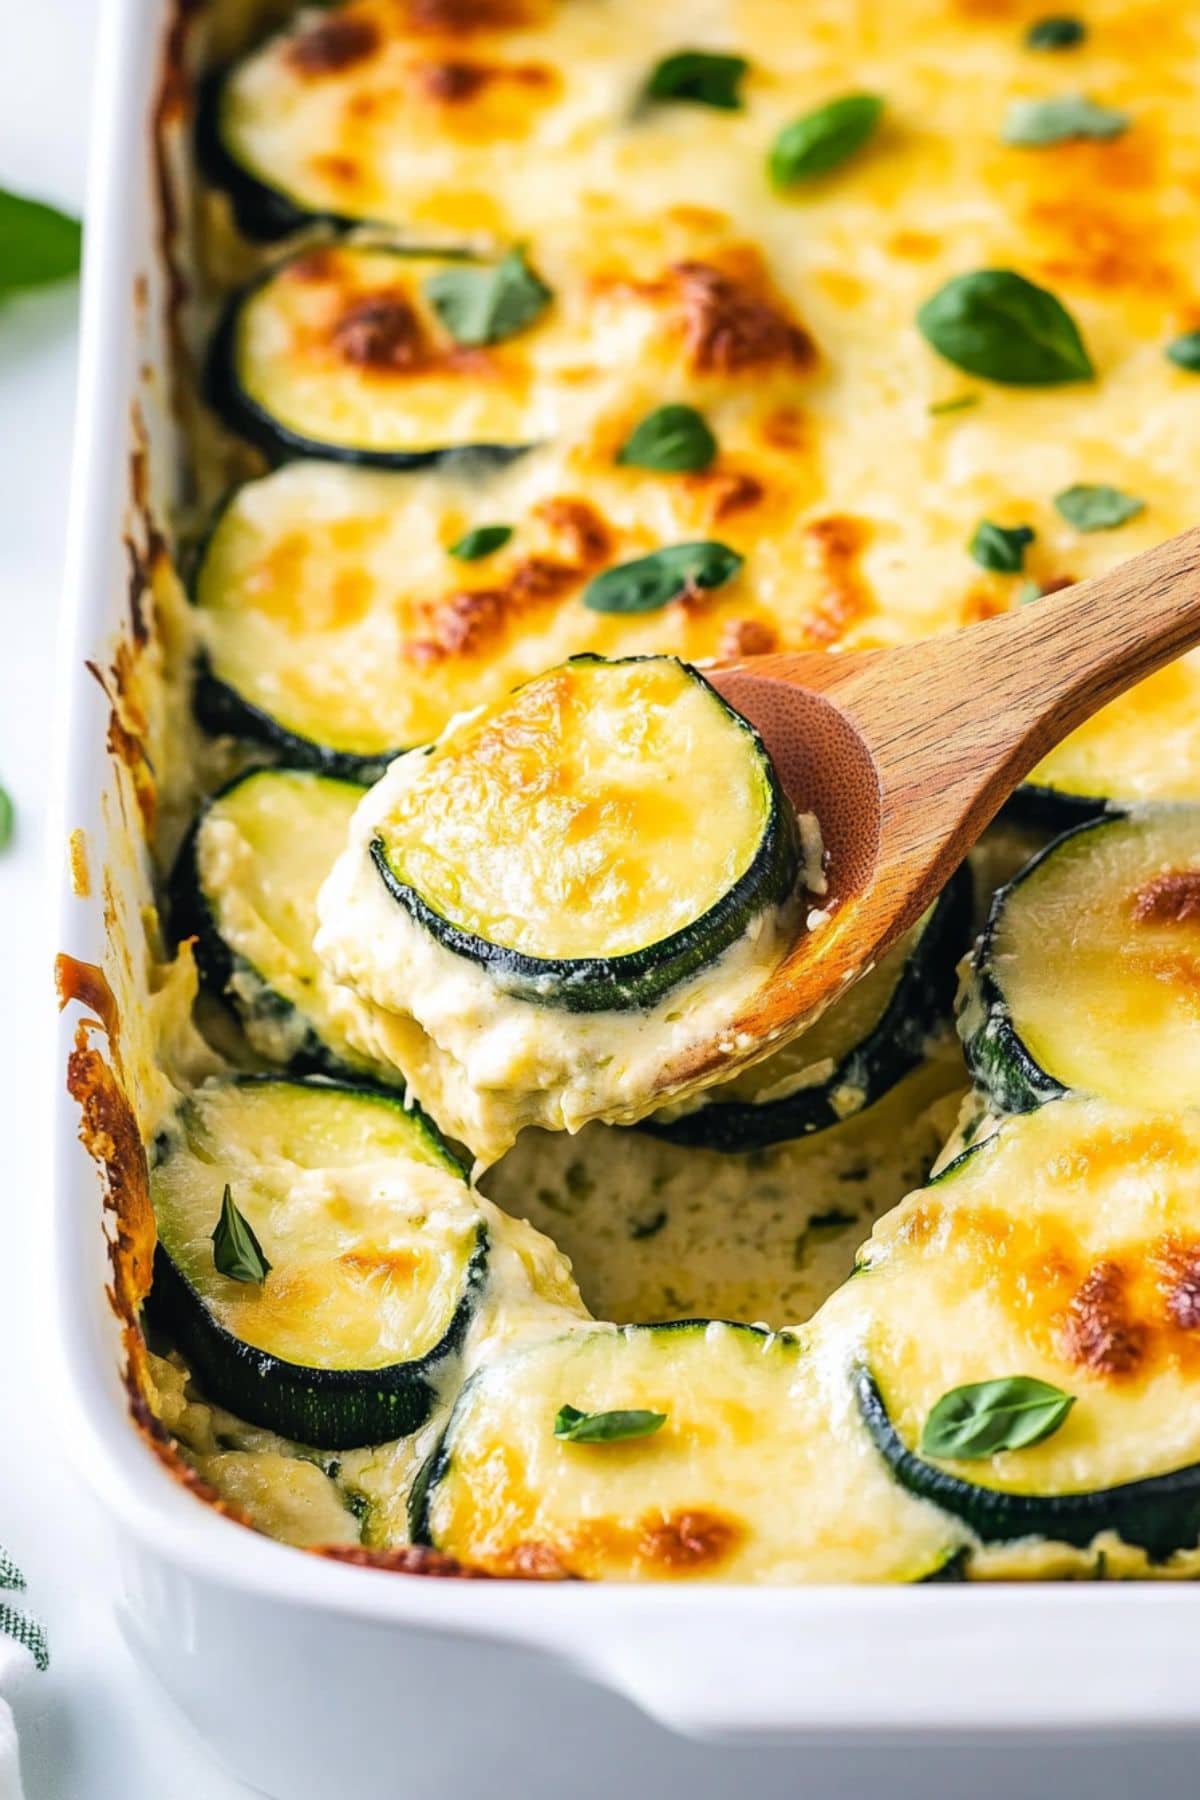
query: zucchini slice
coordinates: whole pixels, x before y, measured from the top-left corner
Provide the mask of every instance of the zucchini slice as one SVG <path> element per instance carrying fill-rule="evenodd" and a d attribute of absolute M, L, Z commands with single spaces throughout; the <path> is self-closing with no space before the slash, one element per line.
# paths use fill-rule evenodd
<path fill-rule="evenodd" d="M 1200 1114 L 1126 1109 L 1100 1100 L 1065 1098 L 1012 1119 L 876 1225 L 856 1277 L 828 1303 L 821 1320 L 850 1319 L 859 1368 L 853 1376 L 860 1412 L 884 1461 L 902 1486 L 960 1518 L 986 1543 L 1035 1537 L 1084 1549 L 1106 1531 L 1155 1560 L 1196 1547 L 1200 1537 L 1200 1422 L 1193 1396 L 1200 1362 Z M 928 1459 L 916 1447 L 936 1401 L 960 1386 L 1018 1375 L 1050 1383 L 1075 1401 L 1063 1424 L 1043 1441 L 976 1459 Z"/>
<path fill-rule="evenodd" d="M 465 1384 L 440 1444 L 414 1485 L 410 1510 L 414 1541 L 434 1545 L 489 1573 L 635 1580 L 713 1579 L 755 1582 L 922 1579 L 943 1566 L 956 1543 L 956 1529 L 872 1467 L 870 1451 L 852 1408 L 827 1407 L 813 1362 L 792 1335 L 725 1323 L 683 1321 L 673 1325 L 591 1328 L 523 1347 L 488 1364 Z M 651 1434 L 605 1442 L 571 1442 L 555 1437 L 555 1418 L 565 1405 L 588 1413 L 637 1410 L 666 1416 Z"/>
<path fill-rule="evenodd" d="M 1200 1542 L 1200 1463 L 1157 1476 L 1098 1490 L 1049 1495 L 1012 1493 L 965 1480 L 910 1451 L 893 1424 L 871 1370 L 861 1367 L 854 1376 L 861 1414 L 876 1446 L 896 1478 L 905 1489 L 962 1519 L 983 1544 L 1007 1544 L 1036 1536 L 1084 1550 L 1105 1533 L 1114 1532 L 1123 1544 L 1143 1549 L 1151 1562 L 1161 1562 L 1179 1551 L 1194 1550 Z"/>
<path fill-rule="evenodd" d="M 923 1060 L 932 1037 L 950 1017 L 957 986 L 957 964 L 969 941 L 972 905 L 972 878 L 964 865 L 915 928 L 801 1038 L 728 1083 L 706 1091 L 697 1107 L 676 1117 L 652 1115 L 639 1128 L 679 1144 L 732 1153 L 751 1151 L 831 1128 L 875 1102 Z"/>
<path fill-rule="evenodd" d="M 481 967 L 508 992 L 535 1003 L 586 1012 L 646 1007 L 721 955 L 767 910 L 780 907 L 796 887 L 800 849 L 794 816 L 758 733 L 691 667 L 672 658 L 603 659 L 585 655 L 529 683 L 501 704 L 455 721 L 431 748 L 392 765 L 388 810 L 377 821 L 369 852 L 386 890 L 416 924 L 446 950 Z"/>
<path fill-rule="evenodd" d="M 710 413 L 721 434 L 722 462 L 697 478 L 639 470 L 616 463 L 613 451 L 643 416 L 636 398 L 623 403 L 610 437 L 547 446 L 486 472 L 471 458 L 405 474 L 301 459 L 237 487 L 218 511 L 201 549 L 190 590 L 202 659 L 195 686 L 195 710 L 206 729 L 265 745 L 282 761 L 373 782 L 398 750 L 429 742 L 458 711 L 498 700 L 518 684 L 577 653 L 672 653 L 689 660 L 803 641 L 825 600 L 803 527 L 805 496 L 784 451 L 768 442 L 769 409 L 748 416 L 741 393 Z M 704 606 L 671 606 L 643 613 L 599 613 L 581 603 L 585 586 L 603 569 L 669 545 L 707 538 L 752 552 L 735 579 L 706 592 Z M 452 554 L 465 536 L 496 523 L 511 527 L 511 541 L 473 562 Z M 726 517 L 724 499 L 742 488 L 761 498 Z M 770 507 L 772 541 L 763 542 L 761 512 Z"/>
<path fill-rule="evenodd" d="M 351 818 L 364 790 L 359 785 L 303 770 L 260 767 L 238 777 L 209 801 L 182 845 L 170 882 L 171 924 L 175 938 L 195 937 L 197 966 L 206 988 L 233 1011 L 254 1051 L 296 1073 L 372 1076 L 387 1082 L 395 1071 L 351 1048 L 340 1022 L 336 996 L 313 950 L 318 890 L 344 845 Z"/>
<path fill-rule="evenodd" d="M 211 1398 L 241 1417 L 302 1443 L 336 1449 L 404 1437 L 425 1423 L 450 1381 L 487 1277 L 488 1233 L 464 1171 L 424 1116 L 395 1096 L 367 1089 L 249 1076 L 203 1086 L 183 1105 L 174 1126 L 156 1143 L 151 1188 L 159 1236 L 152 1296 L 153 1317 L 175 1342 Z M 263 1282 L 236 1280 L 217 1271 L 213 1241 L 226 1185 L 271 1265 Z"/>
<path fill-rule="evenodd" d="M 1151 807 L 1086 823 L 1054 841 L 996 895 L 977 950 L 958 1025 L 972 1075 L 999 1111 L 1022 1112 L 1070 1089 L 1154 1108 L 1200 1104 L 1200 1017 L 1195 1004 L 1200 975 L 1200 807 Z"/>
<path fill-rule="evenodd" d="M 749 157 L 759 146 L 748 122 L 726 113 L 720 133 L 706 128 L 706 109 L 633 103 L 655 64 L 689 38 L 674 8 L 649 9 L 633 0 L 507 0 L 504 5 L 399 4 L 397 0 L 354 0 L 318 11 L 310 7 L 212 83 L 197 118 L 198 149 L 205 175 L 228 193 L 241 231 L 261 241 L 277 238 L 315 219 L 353 220 L 516 239 L 576 212 L 581 192 L 611 215 L 614 205 L 635 194 L 649 213 L 705 198 L 705 204 L 736 216 L 742 159 L 730 145 L 741 139 Z"/>
<path fill-rule="evenodd" d="M 432 280 L 468 266 L 459 259 L 379 244 L 333 243 L 306 248 L 270 267 L 233 297 L 212 340 L 207 369 L 207 397 L 231 427 L 270 456 L 312 455 L 377 467 L 412 468 L 464 447 L 493 454 L 516 454 L 538 436 L 539 416 L 523 334 L 510 342 L 478 348 L 457 344 L 435 312 L 425 291 Z"/>
<path fill-rule="evenodd" d="M 1100 711 L 1055 748 L 1014 796 L 1007 810 L 1030 823 L 1060 830 L 1107 810 L 1158 802 L 1200 802 L 1200 653 L 1193 652 L 1164 667 Z"/>

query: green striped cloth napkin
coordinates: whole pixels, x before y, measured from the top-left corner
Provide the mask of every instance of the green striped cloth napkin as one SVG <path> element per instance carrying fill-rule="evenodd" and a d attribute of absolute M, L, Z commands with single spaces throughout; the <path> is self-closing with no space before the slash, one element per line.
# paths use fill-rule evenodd
<path fill-rule="evenodd" d="M 25 1586 L 24 1578 L 11 1557 L 0 1547 L 0 1800 L 23 1800 L 15 1725 L 6 1699 L 22 1676 L 28 1672 L 30 1659 L 37 1670 L 45 1670 L 50 1659 L 44 1627 L 32 1616 L 3 1598 L 4 1593 L 21 1592 Z"/>

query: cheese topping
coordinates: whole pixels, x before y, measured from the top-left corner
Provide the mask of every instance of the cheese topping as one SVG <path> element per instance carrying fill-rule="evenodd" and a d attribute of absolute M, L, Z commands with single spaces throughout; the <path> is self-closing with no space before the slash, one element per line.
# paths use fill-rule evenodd
<path fill-rule="evenodd" d="M 772 915 L 760 915 L 718 962 L 641 1013 L 571 1013 L 512 997 L 481 967 L 446 949 L 410 918 L 386 891 L 370 853 L 370 844 L 389 815 L 393 793 L 409 779 L 421 760 L 415 755 L 398 760 L 361 805 L 351 825 L 349 844 L 320 892 L 316 951 L 341 989 L 332 999 L 341 1030 L 362 1054 L 395 1065 L 417 1098 L 451 1136 L 468 1143 L 482 1163 L 493 1163 L 528 1124 L 575 1132 L 592 1117 L 628 1123 L 652 1111 L 654 1080 L 668 1061 L 729 1027 L 782 955 L 788 936 Z"/>

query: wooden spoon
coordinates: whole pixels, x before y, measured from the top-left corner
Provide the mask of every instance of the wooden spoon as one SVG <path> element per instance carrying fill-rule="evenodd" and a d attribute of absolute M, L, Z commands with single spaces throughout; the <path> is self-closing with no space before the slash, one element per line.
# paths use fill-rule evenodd
<path fill-rule="evenodd" d="M 1200 526 L 1131 559 L 1110 572 L 958 633 L 890 650 L 843 654 L 768 654 L 704 670 L 733 706 L 758 726 L 796 810 L 816 813 L 829 857 L 829 895 L 812 903 L 832 916 L 803 935 L 729 1032 L 663 1069 L 657 1091 L 667 1094 L 682 1085 L 727 1078 L 799 1034 L 833 997 L 876 962 L 921 915 L 1018 784 L 1050 749 L 1098 709 L 1200 641 Z"/>

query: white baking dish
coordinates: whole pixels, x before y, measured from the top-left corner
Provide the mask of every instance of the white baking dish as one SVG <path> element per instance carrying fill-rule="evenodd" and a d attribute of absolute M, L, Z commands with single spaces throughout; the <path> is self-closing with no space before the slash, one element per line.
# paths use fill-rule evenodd
<path fill-rule="evenodd" d="M 747 1745 L 933 1739 L 1193 1728 L 1200 1716 L 1191 1659 L 1200 1622 L 1200 1593 L 1187 1586 L 1136 1585 L 759 1590 L 706 1586 L 603 1586 L 429 1580 L 336 1564 L 271 1543 L 208 1509 L 159 1465 L 129 1419 L 117 1322 L 105 1298 L 107 1266 L 96 1168 L 76 1140 L 77 1116 L 62 1079 L 79 1012 L 64 1013 L 51 1077 L 57 1089 L 56 1196 L 58 1284 L 66 1395 L 62 1428 L 118 1527 L 125 1626 L 137 1653 L 222 1755 L 252 1783 L 289 1800 L 354 1794 L 356 1800 L 417 1791 L 404 1773 L 412 1744 L 421 1742 L 422 1792 L 534 1791 L 534 1768 L 557 1793 L 613 1792 L 620 1755 L 697 1795 L 726 1793 L 750 1779 L 760 1794 L 795 1793 L 802 1759 L 706 1749 L 655 1732 L 588 1682 L 615 1689 L 674 1732 Z M 141 407 L 158 465 L 170 466 L 159 235 L 150 141 L 169 0 L 108 0 L 101 34 L 88 225 L 81 392 L 62 675 L 70 709 L 58 765 L 56 845 L 76 826 L 87 830 L 95 876 L 105 853 L 108 703 L 83 662 L 107 664 L 126 613 L 131 406 Z M 88 899 L 74 897 L 63 858 L 59 942 L 73 956 L 103 962 L 106 923 L 98 879 Z"/>

